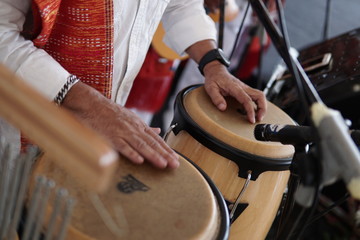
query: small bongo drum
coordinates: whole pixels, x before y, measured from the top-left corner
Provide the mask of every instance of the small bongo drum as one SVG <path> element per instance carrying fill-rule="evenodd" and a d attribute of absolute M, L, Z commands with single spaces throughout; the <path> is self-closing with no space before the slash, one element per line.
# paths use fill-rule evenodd
<path fill-rule="evenodd" d="M 76 181 L 50 161 L 44 157 L 38 160 L 31 176 L 41 175 L 53 180 L 60 186 L 66 188 L 76 201 L 66 239 L 73 240 L 109 240 L 122 239 L 126 240 L 163 239 L 176 239 L 180 240 L 189 239 L 199 240 L 218 239 L 224 240 L 228 238 L 229 230 L 229 217 L 226 204 L 220 192 L 206 175 L 196 168 L 191 162 L 180 156 L 180 167 L 176 169 L 167 169 L 163 170 L 157 169 L 149 164 L 135 165 L 124 159 L 120 159 L 121 163 L 108 192 L 100 195 L 87 191 Z"/>
<path fill-rule="evenodd" d="M 232 98 L 227 99 L 228 104 L 227 111 L 221 112 L 215 107 L 206 93 L 204 87 L 200 85 L 188 87 L 179 93 L 176 100 L 174 117 L 169 131 L 165 137 L 167 143 L 175 150 L 188 158 L 205 171 L 219 189 L 227 202 L 231 217 L 230 239 L 265 239 L 268 232 L 276 215 L 290 175 L 289 167 L 294 153 L 293 146 L 272 142 L 262 142 L 256 140 L 253 132 L 256 124 L 250 124 L 242 110 L 241 105 Z M 267 114 L 261 123 L 284 124 L 294 124 L 293 120 L 277 107 L 269 102 Z"/>

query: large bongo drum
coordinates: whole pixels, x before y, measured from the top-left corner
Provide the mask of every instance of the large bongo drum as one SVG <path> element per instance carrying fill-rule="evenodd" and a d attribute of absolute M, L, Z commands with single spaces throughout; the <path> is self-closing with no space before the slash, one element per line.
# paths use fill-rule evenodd
<path fill-rule="evenodd" d="M 227 99 L 228 105 L 227 110 L 223 112 L 219 111 L 212 103 L 203 86 L 198 85 L 188 87 L 179 93 L 176 100 L 174 118 L 171 125 L 172 132 L 170 129 L 165 137 L 168 144 L 174 149 L 193 161 L 212 179 L 223 195 L 228 204 L 232 224 L 230 228 L 230 239 L 265 239 L 277 213 L 284 192 L 286 188 L 290 173 L 289 169 L 294 151 L 293 146 L 272 142 L 262 142 L 256 140 L 253 133 L 255 125 L 248 122 L 240 104 L 233 99 Z M 294 124 L 293 120 L 281 110 L 269 102 L 268 107 L 268 112 L 261 123 L 284 124 Z"/>
<path fill-rule="evenodd" d="M 126 240 L 163 239 L 176 239 L 180 240 L 189 239 L 199 240 L 218 239 L 228 239 L 229 219 L 226 204 L 220 192 L 211 181 L 209 177 L 194 166 L 191 162 L 180 156 L 180 167 L 176 169 L 159 170 L 148 164 L 135 165 L 124 159 L 120 159 L 121 163 L 119 168 L 108 191 L 100 195 L 89 192 L 51 161 L 43 157 L 37 161 L 32 174 L 33 178 L 39 175 L 52 179 L 60 186 L 66 188 L 76 200 L 66 240 L 88 240 L 92 239 L 105 240 L 111 240 L 122 239 Z M 51 206 L 47 206 L 50 212 Z M 44 225 L 46 229 L 46 220 Z"/>

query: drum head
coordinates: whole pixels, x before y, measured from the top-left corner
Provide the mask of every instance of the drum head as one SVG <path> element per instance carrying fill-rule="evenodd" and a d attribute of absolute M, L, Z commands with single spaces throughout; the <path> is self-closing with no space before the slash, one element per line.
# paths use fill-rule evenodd
<path fill-rule="evenodd" d="M 217 202 L 207 181 L 192 164 L 180 157 L 180 168 L 159 170 L 148 164 L 135 165 L 122 158 L 120 166 L 108 192 L 99 196 L 82 188 L 77 181 L 73 179 L 51 162 L 43 157 L 36 165 L 33 175 L 44 175 L 53 180 L 60 186 L 66 188 L 77 201 L 72 216 L 70 229 L 67 235 L 67 239 L 95 239 L 99 240 L 106 239 L 124 239 L 128 240 L 139 239 L 180 239 L 215 239 L 219 230 L 220 222 L 220 216 Z"/>
<path fill-rule="evenodd" d="M 223 112 L 218 110 L 206 93 L 204 87 L 201 86 L 185 92 L 183 99 L 184 106 L 186 111 L 196 124 L 215 138 L 235 148 L 253 155 L 277 159 L 293 157 L 294 149 L 292 145 L 282 145 L 281 143 L 273 142 L 264 142 L 256 140 L 254 136 L 254 129 L 257 124 L 282 124 L 295 125 L 294 121 L 284 112 L 269 101 L 267 113 L 262 121 L 255 124 L 249 123 L 243 109 L 242 105 L 233 98 L 227 98 L 227 109 Z"/>

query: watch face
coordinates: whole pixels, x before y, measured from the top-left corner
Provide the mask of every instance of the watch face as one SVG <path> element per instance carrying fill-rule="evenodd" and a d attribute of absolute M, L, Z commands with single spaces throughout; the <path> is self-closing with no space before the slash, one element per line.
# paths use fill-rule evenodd
<path fill-rule="evenodd" d="M 219 47 L 218 52 L 223 58 L 225 58 L 225 55 L 222 49 L 221 50 Z"/>
<path fill-rule="evenodd" d="M 225 56 L 224 52 L 219 48 L 211 50 L 209 52 L 205 54 L 199 62 L 199 66 L 198 67 L 201 73 L 203 74 L 203 69 L 205 65 L 212 61 L 216 60 L 218 61 L 227 67 L 229 67 L 230 63 L 230 62 Z"/>
<path fill-rule="evenodd" d="M 230 62 L 226 57 L 222 49 L 218 48 L 218 51 L 217 51 L 219 55 L 219 56 L 223 62 L 227 67 L 230 65 Z"/>

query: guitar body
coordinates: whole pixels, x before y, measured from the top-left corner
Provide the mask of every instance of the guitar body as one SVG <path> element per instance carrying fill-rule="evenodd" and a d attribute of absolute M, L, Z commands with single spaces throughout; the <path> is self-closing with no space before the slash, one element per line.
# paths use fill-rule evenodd
<path fill-rule="evenodd" d="M 187 55 L 183 56 L 181 56 L 178 54 L 164 43 L 163 40 L 165 33 L 164 27 L 163 26 L 161 22 L 160 22 L 158 27 L 153 37 L 152 44 L 152 46 L 160 56 L 169 60 L 177 60 L 175 59 L 184 60 L 188 58 L 188 56 Z"/>
<path fill-rule="evenodd" d="M 152 46 L 157 52 L 160 56 L 169 60 L 177 60 L 175 59 L 184 60 L 188 58 L 188 56 L 187 55 L 183 56 L 178 55 L 175 51 L 168 47 L 163 41 L 163 40 L 165 33 L 162 23 L 160 23 L 156 31 L 152 41 Z M 238 6 L 235 1 L 236 0 L 226 0 L 225 11 L 225 20 L 226 22 L 234 20 L 240 11 Z M 216 12 L 207 14 L 213 19 L 214 23 L 219 21 L 219 11 Z"/>

